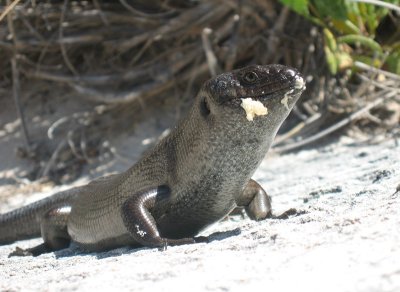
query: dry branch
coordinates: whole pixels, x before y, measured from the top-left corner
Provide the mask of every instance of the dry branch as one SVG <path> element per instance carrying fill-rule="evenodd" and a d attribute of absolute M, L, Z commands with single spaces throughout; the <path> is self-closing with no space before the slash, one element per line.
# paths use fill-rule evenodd
<path fill-rule="evenodd" d="M 7 22 L 0 20 L 0 83 L 5 89 L 14 90 L 17 105 L 18 96 L 27 98 L 33 94 L 34 84 L 43 84 L 52 92 L 69 91 L 75 96 L 93 103 L 93 114 L 103 128 L 111 127 L 110 120 L 116 123 L 125 116 L 115 111 L 127 111 L 131 109 L 129 105 L 137 103 L 149 105 L 150 100 L 162 100 L 178 96 L 184 101 L 194 95 L 206 79 L 219 72 L 251 64 L 280 63 L 299 68 L 308 80 L 306 92 L 283 128 L 287 132 L 276 140 L 277 150 L 281 151 L 311 143 L 349 124 L 354 124 L 361 116 L 364 120 L 375 122 L 380 120 L 372 115 L 359 115 L 377 103 L 384 104 L 376 95 L 382 92 L 398 92 L 400 80 L 398 76 L 358 63 L 354 65 L 366 73 L 354 74 L 351 80 L 345 75 L 331 76 L 325 64 L 322 34 L 306 20 L 284 8 L 277 1 L 259 0 L 216 0 L 194 1 L 171 0 L 131 1 L 127 0 L 111 1 L 98 0 L 90 1 L 20 1 L 14 0 L 4 6 L 0 5 L 1 17 L 7 16 Z M 40 174 L 50 174 L 65 147 L 70 147 L 74 158 L 89 161 L 89 157 L 85 154 L 98 128 L 92 125 L 91 119 L 75 128 L 68 128 L 68 122 L 56 126 L 65 128 L 66 134 L 76 129 L 81 135 L 69 135 L 50 156 Z M 98 114 L 96 108 L 104 105 L 108 109 Z M 29 145 L 28 131 L 22 122 L 26 138 Z M 386 82 L 377 82 L 378 76 L 384 76 Z M 23 120 L 23 110 L 19 108 L 21 120 Z"/>

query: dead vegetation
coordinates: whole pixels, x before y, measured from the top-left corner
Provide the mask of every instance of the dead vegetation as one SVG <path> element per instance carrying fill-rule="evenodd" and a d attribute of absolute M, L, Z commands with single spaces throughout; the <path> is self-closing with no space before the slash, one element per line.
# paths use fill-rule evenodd
<path fill-rule="evenodd" d="M 357 72 L 351 75 L 347 71 L 332 77 L 326 66 L 321 32 L 307 21 L 274 1 L 258 0 L 214 0 L 200 1 L 166 0 L 64 1 L 9 1 L 0 7 L 6 18 L 0 22 L 0 93 L 3 99 L 13 94 L 26 144 L 19 154 L 39 162 L 32 179 L 57 173 L 56 160 L 69 161 L 68 166 L 86 163 L 98 154 L 96 147 L 104 138 L 98 131 L 113 127 L 112 135 L 119 135 L 128 128 L 118 126 L 127 115 L 140 112 L 144 106 L 155 106 L 172 97 L 180 106 L 189 104 L 203 82 L 213 75 L 252 63 L 264 64 L 280 63 L 299 68 L 307 78 L 308 89 L 286 124 L 276 142 L 275 151 L 282 152 L 313 144 L 350 124 L 353 134 L 362 135 L 383 132 L 398 136 L 400 76 L 356 62 Z M 45 87 L 49 95 L 68 92 L 85 102 L 90 102 L 92 109 L 73 113 L 60 119 L 48 128 L 49 137 L 57 128 L 65 127 L 65 138 L 45 155 L 40 154 L 29 134 L 30 130 L 24 121 L 24 113 L 30 110 L 21 102 L 39 94 Z M 6 14 L 6 7 L 15 4 Z"/>

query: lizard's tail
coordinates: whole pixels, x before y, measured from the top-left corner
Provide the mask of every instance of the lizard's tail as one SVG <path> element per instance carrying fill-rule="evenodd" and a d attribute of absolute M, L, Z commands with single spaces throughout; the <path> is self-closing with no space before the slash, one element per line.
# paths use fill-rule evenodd
<path fill-rule="evenodd" d="M 50 197 L 38 201 L 31 204 L 4 214 L 0 214 L 0 245 L 8 244 L 20 240 L 39 237 L 41 233 L 40 228 L 40 222 L 43 215 L 49 210 L 55 207 L 69 205 L 76 193 L 75 189 L 73 189 L 58 193 Z"/>

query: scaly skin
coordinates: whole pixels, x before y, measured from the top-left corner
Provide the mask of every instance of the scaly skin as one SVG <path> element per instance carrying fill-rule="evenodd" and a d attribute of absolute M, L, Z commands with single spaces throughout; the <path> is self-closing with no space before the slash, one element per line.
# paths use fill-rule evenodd
<path fill-rule="evenodd" d="M 170 134 L 143 157 L 139 162 L 123 173 L 98 179 L 85 186 L 72 189 L 18 210 L 0 216 L 0 244 L 6 244 L 14 241 L 42 235 L 45 244 L 27 251 L 34 255 L 67 247 L 71 239 L 87 250 L 103 250 L 125 245 L 161 246 L 198 242 L 206 239 L 193 237 L 211 224 L 223 218 L 238 206 L 244 206 L 251 219 L 262 220 L 271 215 L 270 199 L 265 192 L 251 177 L 266 154 L 278 130 L 304 89 L 304 80 L 296 70 L 280 65 L 252 66 L 220 75 L 206 82 L 197 96 L 191 109 Z M 241 106 L 242 98 L 251 98 L 260 101 L 268 110 L 268 114 L 255 116 L 253 121 L 247 120 L 245 109 Z"/>

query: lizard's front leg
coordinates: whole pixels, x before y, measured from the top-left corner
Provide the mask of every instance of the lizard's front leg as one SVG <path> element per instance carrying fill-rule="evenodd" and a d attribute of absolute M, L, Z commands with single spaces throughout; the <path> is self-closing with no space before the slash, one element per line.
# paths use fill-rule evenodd
<path fill-rule="evenodd" d="M 238 207 L 244 207 L 246 212 L 250 219 L 259 221 L 267 218 L 272 217 L 271 206 L 271 199 L 263 188 L 255 181 L 251 179 L 248 183 L 239 197 L 237 198 L 236 203 Z"/>
<path fill-rule="evenodd" d="M 236 201 L 238 207 L 244 207 L 246 212 L 250 219 L 259 221 L 267 218 L 280 219 L 287 219 L 291 215 L 297 214 L 297 210 L 292 208 L 286 211 L 279 215 L 273 215 L 271 208 L 271 198 L 261 186 L 254 180 L 250 179 L 248 183 L 241 194 Z"/>
<path fill-rule="evenodd" d="M 156 188 L 141 192 L 135 194 L 122 205 L 122 218 L 125 225 L 131 236 L 139 243 L 144 246 L 161 247 L 165 247 L 169 245 L 176 245 L 187 244 L 206 241 L 204 237 L 192 238 L 170 239 L 161 237 L 157 228 L 156 222 L 150 210 L 155 207 L 157 200 L 161 200 L 168 197 L 170 194 L 170 189 L 164 185 Z"/>

